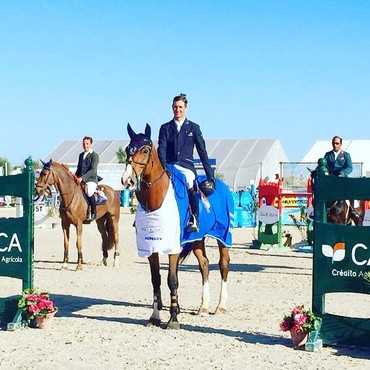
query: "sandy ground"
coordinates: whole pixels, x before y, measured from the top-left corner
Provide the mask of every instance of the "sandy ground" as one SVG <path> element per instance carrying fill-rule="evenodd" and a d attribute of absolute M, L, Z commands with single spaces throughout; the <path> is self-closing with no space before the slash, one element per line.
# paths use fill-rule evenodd
<path fill-rule="evenodd" d="M 148 261 L 137 256 L 132 216 L 123 207 L 120 228 L 120 266 L 113 268 L 111 254 L 108 267 L 101 266 L 100 238 L 95 225 L 84 226 L 83 249 L 85 263 L 82 271 L 74 272 L 76 264 L 75 233 L 73 229 L 70 256 L 71 262 L 67 270 L 60 270 L 63 252 L 61 227 L 35 229 L 35 286 L 50 292 L 59 309 L 50 330 L 26 328 L 18 331 L 0 331 L 0 369 L 105 369 L 109 368 L 130 369 L 241 369 L 249 368 L 264 369 L 359 369 L 370 368 L 370 349 L 327 347 L 313 353 L 293 349 L 289 335 L 279 330 L 279 322 L 297 303 L 311 307 L 311 289 L 312 255 L 293 251 L 267 251 L 248 249 L 255 231 L 251 229 L 234 229 L 234 246 L 230 251 L 231 261 L 229 277 L 229 310 L 227 314 L 196 315 L 201 299 L 201 276 L 198 270 L 195 257 L 191 256 L 179 269 L 179 298 L 182 311 L 179 317 L 182 326 L 180 330 L 167 330 L 163 328 L 144 326 L 151 313 L 152 292 Z M 218 266 L 218 250 L 213 240 L 209 240 L 207 250 L 211 266 L 210 282 L 212 298 L 211 308 L 216 309 L 220 285 Z M 162 292 L 165 308 L 162 312 L 162 321 L 167 323 L 168 315 L 169 292 L 166 284 L 167 257 L 163 255 Z M 19 281 L 1 277 L 1 296 L 18 295 L 21 289 Z M 342 301 L 332 304 L 333 310 L 346 310 Z M 300 240 L 299 235 L 293 231 L 295 243 Z"/>

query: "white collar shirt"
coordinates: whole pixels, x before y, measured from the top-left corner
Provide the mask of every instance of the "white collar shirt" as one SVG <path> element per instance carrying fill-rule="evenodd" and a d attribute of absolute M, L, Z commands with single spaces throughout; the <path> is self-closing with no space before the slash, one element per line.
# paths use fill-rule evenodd
<path fill-rule="evenodd" d="M 175 124 L 176 123 L 178 133 L 180 131 L 183 124 L 185 120 L 185 118 L 184 118 L 180 121 L 179 121 L 175 119 L 174 120 Z"/>
<path fill-rule="evenodd" d="M 84 152 L 83 159 L 86 159 L 86 157 L 89 153 L 93 153 L 93 149 L 91 148 L 86 152 Z"/>

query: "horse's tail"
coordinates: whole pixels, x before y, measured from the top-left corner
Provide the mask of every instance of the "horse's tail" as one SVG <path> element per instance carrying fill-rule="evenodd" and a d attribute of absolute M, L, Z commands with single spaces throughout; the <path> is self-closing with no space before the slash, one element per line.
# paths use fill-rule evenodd
<path fill-rule="evenodd" d="M 106 217 L 106 219 L 105 226 L 108 237 L 108 250 L 110 250 L 113 248 L 114 244 L 114 233 L 112 223 L 112 221 L 110 217 Z"/>
<path fill-rule="evenodd" d="M 179 264 L 182 264 L 187 258 L 190 254 L 192 250 L 192 243 L 186 243 L 183 247 L 183 248 L 180 254 L 179 260 Z"/>

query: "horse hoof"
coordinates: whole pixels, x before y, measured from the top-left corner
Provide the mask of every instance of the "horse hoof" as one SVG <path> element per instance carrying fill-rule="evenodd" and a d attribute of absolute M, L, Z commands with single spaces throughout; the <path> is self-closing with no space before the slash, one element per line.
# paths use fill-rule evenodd
<path fill-rule="evenodd" d="M 200 308 L 197 314 L 199 316 L 204 316 L 208 314 L 209 312 L 210 311 L 206 308 Z"/>
<path fill-rule="evenodd" d="M 75 272 L 76 271 L 82 271 L 82 265 L 77 265 Z"/>
<path fill-rule="evenodd" d="M 175 329 L 177 330 L 181 328 L 181 327 L 179 322 L 170 320 L 167 324 L 166 328 L 169 329 Z"/>
<path fill-rule="evenodd" d="M 104 266 L 107 266 L 107 259 L 105 258 L 103 258 L 102 263 Z"/>
<path fill-rule="evenodd" d="M 227 309 L 223 307 L 218 307 L 215 312 L 215 314 L 225 314 L 227 313 Z"/>
<path fill-rule="evenodd" d="M 146 323 L 146 327 L 151 327 L 153 326 L 160 327 L 161 323 L 161 320 L 159 319 L 150 318 L 148 322 Z"/>

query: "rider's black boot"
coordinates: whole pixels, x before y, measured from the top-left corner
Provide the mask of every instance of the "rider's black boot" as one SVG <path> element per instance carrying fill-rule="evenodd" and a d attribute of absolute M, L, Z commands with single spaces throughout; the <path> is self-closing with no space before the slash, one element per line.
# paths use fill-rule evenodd
<path fill-rule="evenodd" d="M 189 232 L 199 232 L 199 225 L 198 221 L 199 213 L 199 209 L 198 196 L 196 191 L 192 189 L 188 191 L 190 208 L 192 214 L 188 222 L 188 224 L 186 230 Z"/>
<path fill-rule="evenodd" d="M 92 221 L 96 220 L 96 204 L 95 195 L 92 196 L 88 198 L 90 206 L 90 212 L 87 218 L 87 221 Z"/>

